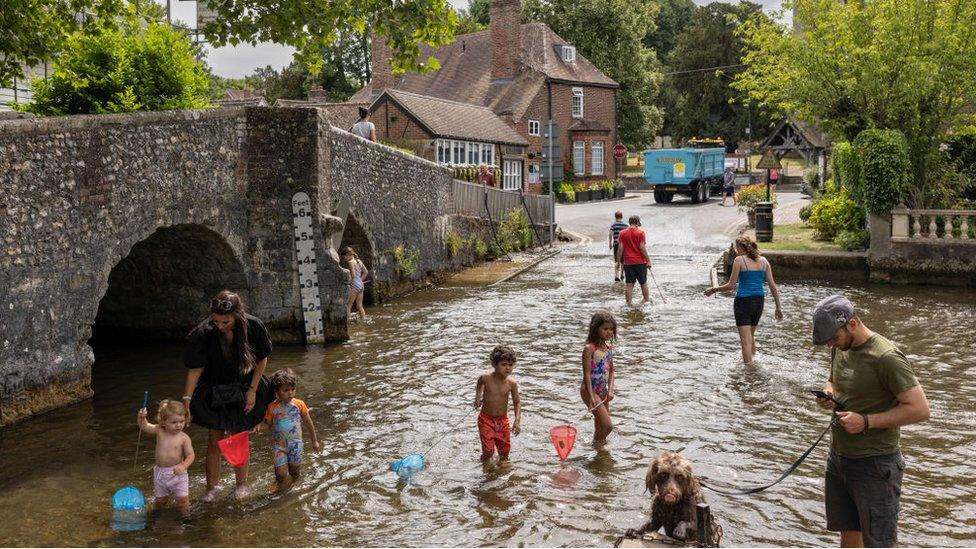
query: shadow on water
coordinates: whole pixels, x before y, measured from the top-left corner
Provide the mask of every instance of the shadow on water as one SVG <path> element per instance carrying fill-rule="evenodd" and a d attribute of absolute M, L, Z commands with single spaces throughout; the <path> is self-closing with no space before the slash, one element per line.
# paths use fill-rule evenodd
<path fill-rule="evenodd" d="M 702 297 L 712 260 L 725 244 L 721 239 L 700 243 L 674 227 L 649 232 L 656 277 L 669 301 L 662 304 L 652 285 L 652 305 L 630 307 L 623 304 L 621 284 L 614 284 L 605 242 L 570 249 L 510 282 L 486 288 L 436 288 L 370 309 L 371 322 L 352 325 L 350 342 L 325 348 L 276 346 L 268 370 L 290 367 L 299 374 L 298 396 L 309 404 L 324 451 L 306 453 L 302 479 L 285 494 L 275 494 L 268 437 L 256 437 L 252 451 L 252 498 L 240 505 L 225 497 L 212 504 L 196 504 L 188 521 L 164 513 L 142 532 L 120 535 L 108 529 L 111 492 L 128 482 L 151 493 L 152 440 L 143 439 L 135 474 L 136 412 L 143 389 L 151 390 L 152 400 L 180 396 L 185 373 L 179 346 L 98 348 L 93 373 L 94 399 L 0 430 L 0 536 L 7 545 L 134 546 L 310 545 L 371 546 L 505 545 L 550 546 L 609 545 L 624 529 L 642 524 L 650 506 L 643 480 L 650 457 L 659 451 L 682 449 L 700 475 L 748 487 L 769 482 L 802 452 L 828 421 L 805 391 L 823 383 L 828 352 L 808 345 L 810 310 L 820 298 L 840 290 L 853 298 L 868 326 L 898 343 L 911 360 L 932 404 L 931 421 L 904 429 L 902 441 L 908 465 L 903 490 L 900 541 L 905 545 L 962 546 L 971 544 L 976 525 L 976 421 L 976 333 L 972 330 L 976 296 L 954 290 L 879 286 L 853 287 L 814 281 L 781 283 L 785 319 L 777 324 L 767 313 L 758 331 L 759 353 L 755 366 L 742 366 L 729 299 Z M 819 448 L 788 481 L 751 498 L 708 495 L 714 513 L 724 523 L 726 545 L 835 545 L 838 537 L 823 530 L 822 477 L 826 448 Z M 520 353 L 514 375 L 519 380 L 524 410 L 521 435 L 514 438 L 510 464 L 481 464 L 475 415 L 462 421 L 491 348 L 504 342 Z M 615 428 L 605 452 L 589 445 L 594 428 L 579 399 L 580 353 L 591 313 L 607 307 L 619 318 L 619 339 L 615 359 L 617 390 L 612 411 Z M 408 484 L 398 483 L 389 462 L 428 447 L 460 420 L 462 424 L 428 454 L 426 468 Z M 568 422 L 579 429 L 576 448 L 562 465 L 549 442 L 549 428 Z M 190 470 L 192 500 L 203 492 L 206 433 L 195 427 L 188 429 L 198 456 Z M 222 489 L 231 489 L 231 471 L 224 468 Z"/>

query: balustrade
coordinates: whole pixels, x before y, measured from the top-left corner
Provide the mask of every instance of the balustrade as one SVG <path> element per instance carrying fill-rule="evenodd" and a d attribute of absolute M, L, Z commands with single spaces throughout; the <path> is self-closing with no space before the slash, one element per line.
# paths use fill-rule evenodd
<path fill-rule="evenodd" d="M 976 210 L 950 210 L 920 209 L 910 210 L 902 204 L 892 211 L 891 241 L 912 241 L 917 242 L 932 241 L 976 243 Z"/>

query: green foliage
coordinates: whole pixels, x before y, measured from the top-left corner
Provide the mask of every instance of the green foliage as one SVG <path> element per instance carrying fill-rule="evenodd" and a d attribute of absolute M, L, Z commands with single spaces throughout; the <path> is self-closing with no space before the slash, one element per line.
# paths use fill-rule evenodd
<path fill-rule="evenodd" d="M 523 18 L 531 20 L 545 22 L 562 38 L 576 47 L 579 53 L 604 73 L 621 85 L 617 93 L 616 112 L 618 139 L 632 149 L 642 149 L 651 144 L 663 117 L 655 101 L 661 78 L 659 65 L 653 52 L 644 45 L 643 40 L 653 29 L 658 3 L 641 0 L 539 0 L 523 4 Z"/>
<path fill-rule="evenodd" d="M 843 141 L 834 144 L 832 149 L 831 160 L 834 181 L 838 184 L 853 190 L 860 178 L 860 174 L 858 173 L 859 165 L 855 156 L 852 146 L 849 142 Z"/>
<path fill-rule="evenodd" d="M 952 134 L 946 137 L 945 141 L 946 147 L 946 152 L 950 160 L 955 163 L 960 171 L 967 174 L 971 177 L 976 178 L 976 126 L 965 126 L 955 130 Z"/>
<path fill-rule="evenodd" d="M 811 216 L 814 204 L 807 204 L 802 207 L 799 211 L 799 217 L 803 222 L 807 222 Z"/>
<path fill-rule="evenodd" d="M 855 184 L 851 185 L 853 198 L 863 204 L 867 211 L 879 215 L 888 214 L 894 206 L 901 202 L 911 183 L 911 163 L 909 159 L 908 145 L 903 135 L 898 130 L 882 130 L 870 129 L 860 133 L 852 144 L 853 154 L 856 159 L 858 177 Z"/>
<path fill-rule="evenodd" d="M 439 68 L 439 62 L 432 56 L 422 60 L 419 44 L 425 43 L 435 47 L 451 42 L 457 17 L 445 0 L 407 0 L 392 2 L 385 0 L 364 0 L 357 2 L 315 2 L 311 0 L 278 0 L 272 7 L 264 0 L 205 0 L 209 7 L 215 12 L 217 20 L 204 26 L 203 33 L 214 47 L 268 41 L 296 48 L 295 59 L 308 67 L 311 74 L 318 74 L 323 66 L 322 52 L 332 46 L 343 36 L 351 34 L 368 35 L 368 26 L 381 37 L 392 50 L 391 63 L 396 71 L 415 70 L 422 73 Z"/>
<path fill-rule="evenodd" d="M 870 244 L 870 232 L 866 229 L 860 229 L 854 230 L 846 229 L 839 232 L 833 240 L 834 244 L 841 247 L 847 251 L 851 251 L 868 248 Z"/>
<path fill-rule="evenodd" d="M 573 184 L 565 181 L 558 184 L 556 188 L 557 194 L 563 195 L 567 202 L 571 203 L 575 202 L 575 190 Z"/>
<path fill-rule="evenodd" d="M 673 103 L 666 115 L 668 133 L 679 139 L 707 136 L 720 136 L 730 151 L 735 149 L 738 142 L 747 138 L 746 129 L 751 122 L 754 136 L 762 136 L 778 119 L 772 117 L 769 109 L 746 104 L 742 93 L 731 87 L 731 76 L 740 62 L 746 46 L 737 31 L 748 19 L 768 20 L 758 3 L 742 2 L 734 5 L 720 2 L 713 2 L 695 10 L 690 23 L 677 38 L 676 45 L 666 60 L 671 75 L 667 76 L 664 85 L 670 96 L 663 100 Z M 715 66 L 734 67 L 730 69 L 704 70 Z"/>
<path fill-rule="evenodd" d="M 419 257 L 419 251 L 410 248 L 403 245 L 398 245 L 394 247 L 393 252 L 395 263 L 395 273 L 403 278 L 409 278 L 413 276 L 416 271 L 416 264 Z"/>
<path fill-rule="evenodd" d="M 922 188 L 931 174 L 928 168 L 945 129 L 965 110 L 966 98 L 976 98 L 976 78 L 971 67 L 976 54 L 976 3 L 971 0 L 876 0 L 857 2 L 838 2 L 834 0 L 793 0 L 793 21 L 803 32 L 790 32 L 781 22 L 754 20 L 743 28 L 742 35 L 748 49 L 742 61 L 748 65 L 737 77 L 733 86 L 748 93 L 753 101 L 780 111 L 794 113 L 800 119 L 819 122 L 831 135 L 852 140 L 866 128 L 898 129 L 907 137 L 913 187 Z M 908 206 L 926 208 L 927 192 L 910 192 Z"/>
<path fill-rule="evenodd" d="M 193 48 L 185 34 L 165 24 L 150 22 L 143 28 L 135 17 L 129 17 L 117 28 L 107 29 L 95 34 L 76 34 L 67 41 L 65 51 L 53 64 L 53 73 L 48 79 L 36 82 L 32 103 L 20 107 L 41 115 L 93 114 L 197 108 L 209 106 L 207 98 L 208 80 L 203 67 L 195 58 Z"/>
<path fill-rule="evenodd" d="M 460 236 L 455 230 L 451 229 L 446 232 L 444 239 L 444 243 L 448 252 L 448 256 L 452 258 L 455 257 L 465 244 L 464 240 Z"/>
<path fill-rule="evenodd" d="M 746 211 L 753 210 L 758 203 L 766 201 L 766 188 L 765 184 L 754 184 L 741 187 L 736 194 L 736 200 L 738 207 L 738 211 L 742 212 Z M 778 202 L 777 196 L 775 191 L 771 189 L 770 200 L 775 208 Z"/>
<path fill-rule="evenodd" d="M 529 225 L 528 219 L 523 209 L 519 208 L 513 208 L 499 224 L 497 232 L 498 243 L 494 254 L 496 257 L 504 254 L 526 249 L 532 246 L 533 240 L 532 228 Z M 499 245 L 501 249 L 496 249 Z M 492 242 L 493 247 L 496 244 Z"/>
<path fill-rule="evenodd" d="M 485 242 L 481 237 L 474 236 L 473 235 L 469 241 L 470 249 L 474 254 L 476 258 L 481 259 L 485 257 L 488 252 L 488 247 Z"/>
<path fill-rule="evenodd" d="M 644 37 L 644 45 L 655 52 L 659 60 L 664 60 L 674 47 L 679 37 L 691 21 L 696 8 L 692 0 L 662 0 L 659 4 L 659 8 L 655 20 L 655 28 Z"/>
<path fill-rule="evenodd" d="M 831 190 L 827 192 L 814 204 L 808 222 L 815 230 L 815 239 L 831 241 L 843 231 L 858 231 L 864 228 L 865 216 L 864 209 L 854 201 L 847 187 L 836 188 L 831 184 Z"/>
<path fill-rule="evenodd" d="M 116 18 L 125 11 L 125 2 L 121 0 L 76 0 L 56 1 L 24 0 L 4 0 L 0 9 L 0 87 L 11 87 L 13 79 L 24 77 L 22 66 L 32 67 L 53 59 L 63 51 L 68 41 L 75 33 L 96 34 L 101 30 L 114 27 Z M 78 18 L 77 13 L 87 13 L 86 17 Z"/>
<path fill-rule="evenodd" d="M 614 184 L 611 180 L 606 180 L 600 184 L 602 189 L 612 195 L 614 192 Z"/>

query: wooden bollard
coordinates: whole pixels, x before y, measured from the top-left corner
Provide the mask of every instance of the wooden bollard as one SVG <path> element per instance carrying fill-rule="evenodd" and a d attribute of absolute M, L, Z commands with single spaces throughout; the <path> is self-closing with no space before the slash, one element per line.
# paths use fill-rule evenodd
<path fill-rule="evenodd" d="M 696 507 L 697 531 L 698 541 L 701 547 L 711 547 L 710 533 L 712 528 L 712 518 L 710 512 L 710 506 L 706 503 L 698 503 Z"/>

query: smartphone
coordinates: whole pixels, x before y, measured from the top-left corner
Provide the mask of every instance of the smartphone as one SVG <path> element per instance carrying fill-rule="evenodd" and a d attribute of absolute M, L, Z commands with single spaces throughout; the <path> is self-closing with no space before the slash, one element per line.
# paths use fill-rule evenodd
<path fill-rule="evenodd" d="M 832 402 L 836 405 L 837 409 L 844 409 L 845 407 L 842 403 L 838 401 L 831 395 L 821 390 L 810 390 L 810 394 L 811 393 L 818 398 L 828 400 Z"/>

